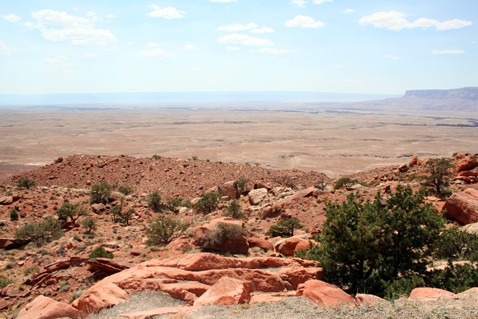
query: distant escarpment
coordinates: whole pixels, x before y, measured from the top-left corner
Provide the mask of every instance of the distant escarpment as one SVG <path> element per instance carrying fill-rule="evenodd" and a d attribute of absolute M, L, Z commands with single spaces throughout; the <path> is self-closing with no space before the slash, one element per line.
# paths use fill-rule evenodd
<path fill-rule="evenodd" d="M 469 87 L 465 88 L 445 90 L 410 90 L 406 92 L 403 98 L 411 98 L 434 99 L 458 99 L 467 100 L 478 101 L 478 87 Z"/>

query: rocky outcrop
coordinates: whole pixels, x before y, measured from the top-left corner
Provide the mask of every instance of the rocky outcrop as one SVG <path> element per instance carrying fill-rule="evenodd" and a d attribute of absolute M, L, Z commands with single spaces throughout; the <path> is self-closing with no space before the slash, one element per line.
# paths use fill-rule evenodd
<path fill-rule="evenodd" d="M 356 305 L 354 298 L 352 297 L 336 286 L 319 280 L 310 280 L 298 286 L 297 296 L 303 296 L 309 299 L 318 305 L 322 307 L 334 307 L 339 306 L 343 304 Z"/>
<path fill-rule="evenodd" d="M 310 248 L 310 243 L 311 241 L 300 236 L 295 236 L 293 237 L 287 238 L 280 240 L 279 241 L 275 243 L 274 248 L 275 251 L 285 256 L 294 256 L 295 252 L 298 251 L 302 250 L 306 250 Z"/>
<path fill-rule="evenodd" d="M 81 319 L 80 312 L 71 306 L 65 303 L 56 301 L 50 298 L 40 295 L 31 302 L 26 305 L 18 314 L 17 319 L 53 319 L 62 318 Z"/>
<path fill-rule="evenodd" d="M 194 303 L 195 306 L 208 305 L 233 305 L 247 302 L 251 299 L 250 292 L 250 286 L 244 281 L 238 279 L 227 277 L 222 277 L 209 289 L 197 299 Z"/>
<path fill-rule="evenodd" d="M 261 205 L 267 202 L 268 198 L 268 190 L 265 188 L 258 188 L 260 189 L 255 189 L 250 191 L 248 195 L 249 197 L 249 203 L 254 206 Z"/>
<path fill-rule="evenodd" d="M 442 289 L 423 287 L 419 287 L 421 288 L 416 288 L 412 290 L 410 294 L 409 299 L 413 299 L 423 301 L 436 301 L 442 299 L 449 299 L 454 297 L 456 295 L 451 292 Z"/>
<path fill-rule="evenodd" d="M 140 264 L 105 278 L 91 287 L 79 298 L 72 305 L 83 312 L 97 312 L 102 308 L 125 301 L 128 293 L 148 290 L 163 291 L 169 294 L 175 298 L 179 298 L 193 304 L 204 294 L 210 290 L 201 303 L 206 299 L 229 300 L 226 293 L 221 292 L 221 287 L 227 285 L 220 280 L 228 277 L 227 284 L 232 290 L 236 291 L 234 299 L 240 302 L 251 299 L 248 293 L 261 292 L 277 293 L 287 291 L 293 292 L 301 284 L 308 281 L 323 277 L 323 270 L 314 262 L 295 258 L 287 259 L 275 257 L 233 258 L 205 253 L 178 256 L 167 259 L 154 259 Z M 247 282 L 247 287 L 240 286 Z"/>
<path fill-rule="evenodd" d="M 442 211 L 446 218 L 455 220 L 464 225 L 473 223 L 478 222 L 478 190 L 469 188 L 464 191 L 452 194 L 448 199 L 445 204 Z"/>
<path fill-rule="evenodd" d="M 230 199 L 236 199 L 240 197 L 240 196 L 236 181 L 230 181 L 225 183 L 218 189 L 220 189 L 220 193 L 224 196 L 228 197 Z"/>

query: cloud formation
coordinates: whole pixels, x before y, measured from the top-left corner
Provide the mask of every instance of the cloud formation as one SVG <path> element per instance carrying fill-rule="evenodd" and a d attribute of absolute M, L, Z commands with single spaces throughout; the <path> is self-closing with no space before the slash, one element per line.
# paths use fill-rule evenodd
<path fill-rule="evenodd" d="M 49 9 L 45 9 L 33 13 L 32 18 L 37 22 L 31 25 L 40 30 L 42 35 L 46 40 L 55 41 L 68 41 L 75 45 L 86 44 L 99 44 L 103 45 L 111 43 L 117 40 L 116 36 L 109 30 L 96 28 L 94 25 L 98 18 L 95 12 L 88 12 L 86 17 L 73 16 L 63 11 L 57 11 Z"/>
<path fill-rule="evenodd" d="M 464 50 L 456 49 L 450 49 L 446 50 L 433 50 L 432 53 L 434 55 L 451 55 L 460 54 L 464 54 L 465 52 Z"/>
<path fill-rule="evenodd" d="M 261 38 L 253 37 L 247 35 L 234 33 L 233 34 L 229 34 L 218 39 L 218 42 L 222 44 L 244 45 L 249 46 L 272 46 L 273 42 L 269 40 Z"/>
<path fill-rule="evenodd" d="M 305 7 L 306 2 L 304 1 L 306 0 L 291 0 L 289 1 L 291 5 L 302 8 Z"/>
<path fill-rule="evenodd" d="M 333 2 L 333 0 L 314 0 L 313 3 L 316 4 L 323 4 L 329 2 Z"/>
<path fill-rule="evenodd" d="M 175 7 L 166 7 L 162 8 L 155 4 L 153 4 L 149 7 L 153 10 L 147 14 L 151 17 L 158 17 L 170 20 L 173 19 L 179 19 L 184 18 L 186 12 L 177 10 Z"/>
<path fill-rule="evenodd" d="M 139 56 L 140 55 L 142 57 L 151 57 L 166 58 L 170 56 L 170 54 L 160 48 L 154 47 L 151 49 L 140 52 Z"/>
<path fill-rule="evenodd" d="M 416 28 L 427 29 L 434 28 L 435 30 L 442 31 L 467 27 L 472 25 L 472 22 L 458 19 L 447 20 L 442 22 L 433 19 L 425 18 L 420 18 L 414 21 L 408 21 L 404 12 L 390 11 L 388 12 L 377 12 L 367 16 L 362 17 L 359 21 L 360 24 L 365 25 L 372 25 L 377 28 L 395 31 L 400 31 L 404 29 L 411 29 Z"/>
<path fill-rule="evenodd" d="M 252 33 L 260 34 L 267 33 L 273 33 L 276 31 L 272 28 L 268 27 L 259 27 L 261 28 L 256 28 L 249 31 Z"/>
<path fill-rule="evenodd" d="M 321 21 L 315 20 L 314 18 L 307 16 L 301 15 L 297 15 L 297 16 L 290 20 L 286 21 L 285 25 L 288 27 L 309 28 L 320 28 L 324 27 L 324 23 Z"/>
<path fill-rule="evenodd" d="M 282 50 L 274 48 L 262 48 L 258 51 L 261 53 L 276 55 L 280 55 L 292 53 L 295 51 L 287 50 Z"/>
<path fill-rule="evenodd" d="M 21 18 L 13 13 L 9 13 L 11 14 L 5 15 L 2 17 L 5 21 L 13 23 L 17 22 L 21 20 Z"/>
<path fill-rule="evenodd" d="M 2 40 L 0 40 L 0 54 L 5 54 L 5 55 L 10 53 L 11 50 L 8 48 Z"/>

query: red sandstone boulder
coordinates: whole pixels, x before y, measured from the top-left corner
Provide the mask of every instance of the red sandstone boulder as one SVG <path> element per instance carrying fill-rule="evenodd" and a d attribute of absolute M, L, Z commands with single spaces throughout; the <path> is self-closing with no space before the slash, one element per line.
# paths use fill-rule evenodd
<path fill-rule="evenodd" d="M 408 164 L 409 167 L 412 167 L 417 165 L 418 163 L 419 165 L 419 159 L 417 155 L 413 155 L 409 163 Z"/>
<path fill-rule="evenodd" d="M 442 299 L 447 299 L 452 298 L 456 295 L 451 292 L 442 289 L 432 288 L 422 287 L 420 288 L 416 288 L 412 290 L 410 294 L 409 299 L 416 299 L 422 301 L 436 301 Z"/>
<path fill-rule="evenodd" d="M 252 237 L 247 239 L 250 248 L 251 247 L 258 247 L 266 251 L 272 251 L 274 248 L 271 242 L 264 238 L 263 238 Z"/>
<path fill-rule="evenodd" d="M 250 292 L 250 286 L 244 281 L 228 277 L 222 277 L 208 290 L 200 297 L 194 302 L 194 306 L 205 305 L 233 305 L 247 302 L 251 299 Z"/>
<path fill-rule="evenodd" d="M 299 236 L 295 236 L 289 238 L 283 239 L 275 243 L 274 247 L 275 251 L 285 256 L 294 256 L 295 251 L 298 250 L 304 250 L 309 249 L 310 244 L 309 240 L 303 238 Z"/>
<path fill-rule="evenodd" d="M 81 317 L 80 312 L 71 306 L 67 304 L 62 302 L 58 302 L 50 298 L 40 295 L 31 302 L 26 305 L 18 314 L 17 319 L 50 319 L 65 318 L 80 319 Z"/>
<path fill-rule="evenodd" d="M 240 197 L 240 196 L 236 181 L 231 181 L 224 183 L 220 188 L 220 192 L 223 196 L 227 196 L 230 199 L 236 199 Z"/>
<path fill-rule="evenodd" d="M 318 305 L 322 307 L 334 307 L 343 304 L 356 305 L 355 301 L 352 297 L 336 286 L 319 280 L 310 280 L 298 286 L 297 295 L 306 297 Z"/>
<path fill-rule="evenodd" d="M 476 157 L 467 156 L 458 161 L 458 162 L 455 166 L 456 171 L 459 172 L 465 171 L 467 170 L 471 170 L 478 166 L 478 161 Z"/>
<path fill-rule="evenodd" d="M 469 188 L 464 191 L 452 194 L 448 199 L 445 204 L 441 213 L 445 212 L 445 217 L 449 219 L 453 219 L 459 222 L 464 225 L 473 223 L 478 222 L 478 190 Z"/>
<path fill-rule="evenodd" d="M 120 288 L 116 284 L 105 281 L 107 282 L 99 282 L 91 287 L 81 296 L 72 303 L 72 306 L 77 309 L 81 312 L 86 314 L 99 312 L 101 309 L 117 305 L 128 300 L 129 298 L 127 292 Z"/>
<path fill-rule="evenodd" d="M 5 197 L 0 197 L 0 205 L 9 205 L 13 203 L 13 197 L 11 196 L 3 196 Z"/>

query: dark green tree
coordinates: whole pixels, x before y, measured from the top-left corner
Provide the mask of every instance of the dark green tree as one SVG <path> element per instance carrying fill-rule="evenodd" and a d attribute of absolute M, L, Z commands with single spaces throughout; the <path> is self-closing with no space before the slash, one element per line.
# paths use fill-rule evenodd
<path fill-rule="evenodd" d="M 426 268 L 432 251 L 432 244 L 437 240 L 444 225 L 444 221 L 429 204 L 425 203 L 422 193 L 414 194 L 410 187 L 398 186 L 395 193 L 389 192 L 386 199 L 378 192 L 374 199 L 365 201 L 357 195 L 351 194 L 343 204 L 333 203 L 328 203 L 325 209 L 327 218 L 320 239 L 320 248 L 315 248 L 315 254 L 308 256 L 320 261 L 325 271 L 325 280 L 338 285 L 351 293 L 365 292 L 383 296 L 387 286 L 395 280 L 417 273 L 422 274 L 426 272 Z"/>
<path fill-rule="evenodd" d="M 92 204 L 97 203 L 101 203 L 106 204 L 108 203 L 108 199 L 110 195 L 113 188 L 113 187 L 103 180 L 102 182 L 93 185 L 91 189 L 90 196 L 90 201 Z"/>
<path fill-rule="evenodd" d="M 203 195 L 200 200 L 196 203 L 195 207 L 197 211 L 206 214 L 213 212 L 217 207 L 221 196 L 219 193 L 215 192 L 208 192 Z"/>
<path fill-rule="evenodd" d="M 28 190 L 29 189 L 33 188 L 36 184 L 37 183 L 33 180 L 27 177 L 23 177 L 18 180 L 17 185 L 19 188 L 23 188 Z"/>
<path fill-rule="evenodd" d="M 429 175 L 426 179 L 426 185 L 430 187 L 437 195 L 442 197 L 446 196 L 450 194 L 449 188 L 449 180 L 453 173 L 452 173 L 451 169 L 454 167 L 450 160 L 446 158 L 438 158 L 429 160 L 427 167 Z"/>
<path fill-rule="evenodd" d="M 231 201 L 223 214 L 224 216 L 231 217 L 235 219 L 240 219 L 244 218 L 244 214 L 241 206 L 239 202 L 239 201 L 234 199 L 234 200 Z"/>
<path fill-rule="evenodd" d="M 170 217 L 162 217 L 160 218 L 156 218 L 151 221 L 147 227 L 146 232 L 148 238 L 147 243 L 150 245 L 158 245 L 167 244 L 175 238 L 180 236 L 187 229 L 189 225 L 181 220 L 176 218 Z"/>
<path fill-rule="evenodd" d="M 87 214 L 87 212 L 86 208 L 81 206 L 78 204 L 73 204 L 67 201 L 65 201 L 62 205 L 58 211 L 58 219 L 64 223 L 68 221 L 69 218 L 74 226 L 75 225 L 77 220 L 81 217 Z"/>
<path fill-rule="evenodd" d="M 158 191 L 152 191 L 148 196 L 147 198 L 148 204 L 153 211 L 158 212 L 162 210 L 163 206 L 162 200 L 160 195 Z"/>
<path fill-rule="evenodd" d="M 289 218 L 280 220 L 277 224 L 271 226 L 267 233 L 269 235 L 274 237 L 278 236 L 283 237 L 289 237 L 293 236 L 294 232 L 294 230 L 302 227 L 303 226 L 300 221 L 296 218 L 295 217 L 291 217 Z"/>

